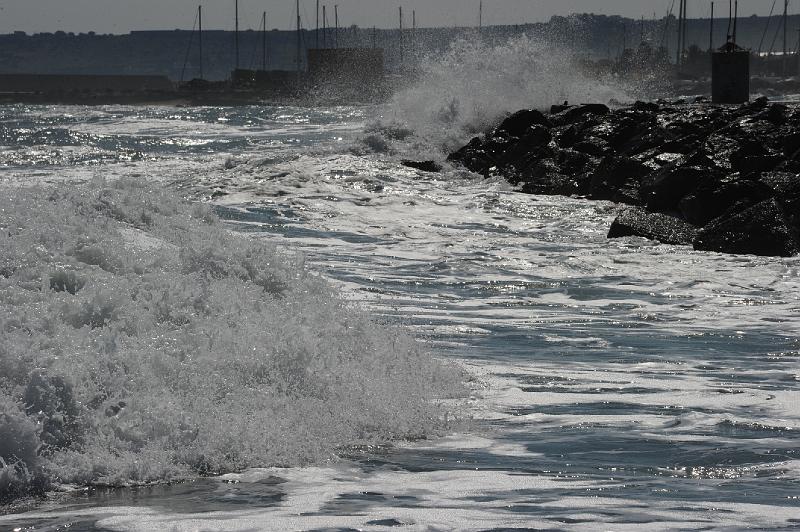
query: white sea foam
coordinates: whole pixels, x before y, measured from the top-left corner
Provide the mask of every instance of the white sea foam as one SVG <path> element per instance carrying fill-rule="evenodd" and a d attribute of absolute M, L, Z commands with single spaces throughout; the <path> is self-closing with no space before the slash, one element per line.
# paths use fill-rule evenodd
<path fill-rule="evenodd" d="M 333 457 L 338 447 L 426 435 L 443 427 L 445 410 L 436 403 L 460 392 L 460 372 L 429 359 L 412 340 L 396 331 L 374 325 L 365 315 L 349 305 L 323 280 L 307 271 L 300 255 L 277 251 L 274 246 L 229 234 L 207 207 L 186 203 L 155 183 L 126 180 L 72 188 L 7 190 L 0 201 L 0 427 L 3 435 L 0 496 L 10 497 L 33 481 L 122 484 L 155 481 L 270 464 L 310 464 Z"/>

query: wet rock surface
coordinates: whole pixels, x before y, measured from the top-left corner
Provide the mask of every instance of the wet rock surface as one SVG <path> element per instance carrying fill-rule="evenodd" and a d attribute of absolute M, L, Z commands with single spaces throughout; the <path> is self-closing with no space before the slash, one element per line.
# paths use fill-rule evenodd
<path fill-rule="evenodd" d="M 662 242 L 667 244 L 686 245 L 692 245 L 698 233 L 697 228 L 677 218 L 659 213 L 652 213 L 638 207 L 632 207 L 622 210 L 612 224 L 607 238 L 617 238 L 631 236 L 638 236 Z"/>
<path fill-rule="evenodd" d="M 402 160 L 401 163 L 403 166 L 415 169 L 426 172 L 434 173 L 438 173 L 442 171 L 442 166 L 434 161 L 428 160 L 423 161 L 409 160 Z"/>
<path fill-rule="evenodd" d="M 548 195 L 571 195 L 626 204 L 612 226 L 608 237 L 640 236 L 670 244 L 692 244 L 695 249 L 728 253 L 785 256 L 800 254 L 800 107 L 773 103 L 763 98 L 741 106 L 716 106 L 705 103 L 640 102 L 616 110 L 600 104 L 553 106 L 549 115 L 536 110 L 522 110 L 507 117 L 496 129 L 471 140 L 467 145 L 450 155 L 448 160 L 485 176 L 501 176 L 525 193 Z"/>

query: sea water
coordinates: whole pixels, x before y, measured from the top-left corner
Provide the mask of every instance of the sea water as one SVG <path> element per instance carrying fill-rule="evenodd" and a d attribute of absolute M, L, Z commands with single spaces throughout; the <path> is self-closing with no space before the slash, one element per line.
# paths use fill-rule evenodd
<path fill-rule="evenodd" d="M 384 106 L 234 108 L 6 106 L 2 110 L 2 185 L 20 203 L 41 206 L 27 211 L 28 222 L 47 221 L 30 239 L 42 239 L 50 230 L 60 241 L 80 243 L 75 204 L 97 209 L 98 201 L 111 196 L 128 210 L 101 211 L 102 219 L 90 228 L 93 274 L 78 272 L 94 292 L 70 315 L 74 322 L 61 356 L 88 344 L 100 308 L 100 324 L 119 323 L 133 333 L 123 345 L 152 368 L 146 354 L 163 343 L 212 338 L 237 351 L 236 365 L 216 363 L 207 345 L 190 345 L 188 352 L 206 355 L 181 367 L 205 390 L 230 400 L 197 402 L 178 393 L 181 402 L 159 407 L 159 398 L 180 401 L 150 381 L 138 379 L 141 412 L 159 411 L 179 428 L 178 413 L 219 420 L 219 433 L 206 442 L 210 449 L 236 448 L 243 463 L 262 451 L 274 466 L 162 485 L 51 495 L 30 511 L 0 517 L 0 527 L 23 530 L 507 530 L 507 529 L 700 529 L 787 528 L 800 526 L 800 260 L 694 252 L 635 238 L 607 240 L 614 204 L 561 197 L 523 196 L 499 180 L 487 180 L 448 165 L 441 174 L 420 172 L 400 165 L 401 158 L 444 158 L 444 148 L 463 140 L 507 109 L 480 96 L 481 91 L 449 90 L 433 77 Z M 530 74 L 519 82 L 490 76 L 482 87 L 507 91 L 509 107 L 548 93 L 548 98 L 578 99 L 626 92 L 573 78 L 555 95 L 545 83 L 537 94 Z M 179 300 L 154 310 L 193 333 L 165 340 L 161 324 L 133 303 L 112 297 L 148 272 L 147 284 L 137 289 L 170 296 Z M 295 355 L 292 366 L 270 366 L 271 381 L 298 386 L 292 394 L 258 393 L 249 385 L 263 360 L 247 355 L 261 345 L 284 345 Z M 292 299 L 260 299 L 249 285 L 265 261 L 277 261 L 280 278 L 261 282 L 268 290 L 289 286 Z M 66 293 L 40 290 L 64 301 L 16 300 L 18 315 L 74 304 Z M 153 478 L 192 473 L 173 469 L 157 448 L 141 455 Z M 52 271 L 36 264 L 49 260 L 17 250 L 19 261 L 30 260 L 32 283 Z M 213 320 L 179 313 L 192 305 L 217 305 Z M 142 250 L 155 248 L 162 254 L 158 267 L 140 263 Z M 228 267 L 200 292 L 198 272 Z M 108 441 L 87 441 L 93 461 Z M 315 422 L 321 410 L 336 409 L 332 423 Z M 134 451 L 118 475 L 138 470 Z M 262 409 L 243 429 L 240 413 Z M 211 213 L 178 200 L 179 195 L 211 208 Z M 461 63 L 482 53 L 454 52 Z M 114 430 L 134 430 L 122 415 Z M 259 447 L 259 424 L 271 425 Z M 52 210 L 52 190 L 60 191 L 58 209 Z M 48 196 L 26 188 L 42 183 Z M 216 336 L 227 327 L 239 334 Z"/>

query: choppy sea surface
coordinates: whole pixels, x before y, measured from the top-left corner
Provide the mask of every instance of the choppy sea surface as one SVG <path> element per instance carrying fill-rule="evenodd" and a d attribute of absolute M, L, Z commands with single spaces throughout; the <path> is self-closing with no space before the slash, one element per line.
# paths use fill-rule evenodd
<path fill-rule="evenodd" d="M 0 109 L 0 187 L 85 182 L 94 178 L 139 177 L 156 180 L 194 200 L 211 203 L 232 230 L 303 252 L 310 267 L 324 274 L 379 321 L 399 324 L 421 340 L 434 356 L 459 362 L 473 377 L 473 393 L 466 408 L 473 419 L 446 437 L 354 451 L 340 460 L 311 467 L 254 470 L 170 486 L 86 492 L 53 498 L 27 513 L 0 516 L 0 528 L 11 530 L 605 530 L 788 529 L 800 526 L 800 260 L 711 254 L 637 239 L 607 240 L 606 233 L 615 211 L 612 204 L 559 197 L 528 196 L 452 167 L 436 175 L 406 168 L 399 160 L 430 154 L 423 139 L 392 124 L 402 118 L 393 107 L 300 108 L 267 106 L 228 108 L 6 106 Z"/>

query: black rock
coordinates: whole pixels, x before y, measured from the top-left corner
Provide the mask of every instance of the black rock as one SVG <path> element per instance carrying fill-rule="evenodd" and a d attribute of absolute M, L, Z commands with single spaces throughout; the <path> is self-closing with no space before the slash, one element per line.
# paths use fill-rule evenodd
<path fill-rule="evenodd" d="M 507 180 L 512 184 L 524 183 L 523 191 L 528 191 L 535 187 L 537 191 L 530 193 L 545 194 L 561 194 L 558 188 L 549 189 L 549 184 L 552 180 L 552 176 L 559 174 L 560 170 L 558 165 L 552 157 L 542 154 L 542 156 L 529 158 L 525 167 L 519 171 L 505 174 Z"/>
<path fill-rule="evenodd" d="M 461 164 L 468 169 L 472 171 L 483 175 L 487 175 L 490 168 L 498 164 L 486 150 L 484 146 L 484 142 L 480 137 L 475 137 L 466 145 L 457 151 L 449 155 L 447 159 L 450 162 L 456 162 Z"/>
<path fill-rule="evenodd" d="M 630 207 L 621 211 L 612 224 L 607 238 L 616 238 L 632 236 L 638 236 L 661 242 L 666 244 L 691 245 L 696 237 L 699 230 L 684 221 L 677 218 L 657 213 L 650 213 L 641 208 Z"/>
<path fill-rule="evenodd" d="M 543 126 L 547 128 L 551 128 L 552 124 L 548 118 L 544 114 L 537 110 L 531 109 L 519 111 L 511 115 L 503 121 L 497 129 L 496 132 L 504 132 L 512 136 L 520 137 L 526 134 L 529 128 L 533 126 Z"/>
<path fill-rule="evenodd" d="M 732 160 L 732 165 L 733 169 L 743 175 L 747 175 L 755 173 L 760 173 L 766 171 L 770 171 L 776 168 L 784 160 L 783 156 L 776 154 L 771 155 L 766 155 L 748 156 Z"/>
<path fill-rule="evenodd" d="M 642 177 L 648 174 L 651 170 L 648 166 L 631 158 L 622 156 L 609 156 L 603 159 L 591 178 L 589 196 L 594 199 L 617 201 L 633 204 L 639 204 L 638 191 Z"/>
<path fill-rule="evenodd" d="M 769 104 L 768 98 L 762 96 L 748 103 L 742 104 L 732 115 L 738 118 L 756 115 L 767 108 Z"/>
<path fill-rule="evenodd" d="M 657 128 L 650 128 L 636 135 L 619 147 L 620 153 L 631 156 L 640 154 L 646 151 L 663 145 L 668 140 L 664 132 Z"/>
<path fill-rule="evenodd" d="M 640 191 L 643 201 L 651 211 L 664 212 L 672 212 L 677 211 L 680 200 L 692 192 L 705 181 L 713 179 L 715 175 L 707 168 L 681 165 L 673 163 L 653 172 L 643 179 Z"/>
<path fill-rule="evenodd" d="M 766 108 L 769 104 L 769 99 L 765 96 L 761 96 L 748 104 L 744 104 L 742 107 L 750 111 L 756 110 L 760 110 Z"/>
<path fill-rule="evenodd" d="M 561 173 L 572 175 L 584 174 L 594 172 L 601 160 L 585 153 L 570 149 L 562 149 L 557 151 L 554 159 L 559 168 Z"/>
<path fill-rule="evenodd" d="M 521 181 L 531 180 L 531 176 L 535 176 L 539 175 L 537 168 L 542 167 L 547 168 L 547 171 L 558 172 L 559 168 L 555 161 L 556 155 L 556 151 L 548 145 L 542 145 L 537 147 L 533 147 L 529 149 L 522 149 L 499 156 L 501 160 L 498 167 L 499 169 L 498 175 L 502 175 L 512 184 L 516 184 Z"/>
<path fill-rule="evenodd" d="M 710 158 L 701 150 L 697 150 L 688 154 L 684 162 L 685 165 L 712 169 L 719 171 L 721 169 L 716 165 L 715 161 Z"/>
<path fill-rule="evenodd" d="M 401 164 L 407 167 L 416 169 L 427 172 L 438 173 L 442 171 L 442 166 L 434 161 L 429 160 L 425 161 L 402 160 Z"/>
<path fill-rule="evenodd" d="M 770 138 L 773 128 L 766 130 L 758 130 L 748 127 L 742 133 L 747 136 L 737 139 L 739 148 L 730 154 L 729 158 L 732 170 L 744 175 L 766 171 L 770 171 L 784 160 L 784 156 L 772 150 L 771 144 L 780 149 L 781 141 L 774 141 Z"/>
<path fill-rule="evenodd" d="M 585 176 L 566 175 L 548 168 L 544 163 L 539 170 L 539 174 L 536 178 L 521 182 L 521 191 L 529 194 L 552 195 L 560 195 L 569 196 L 582 194 L 585 189 Z"/>
<path fill-rule="evenodd" d="M 738 144 L 738 148 L 730 158 L 733 165 L 738 159 L 750 156 L 758 156 L 770 154 L 770 152 L 765 146 L 762 140 L 755 138 L 746 137 L 737 139 Z"/>
<path fill-rule="evenodd" d="M 496 157 L 499 155 L 502 156 L 503 152 L 516 144 L 519 140 L 519 138 L 498 130 L 494 132 L 494 134 L 487 137 L 484 140 L 481 147 L 486 153 Z"/>
<path fill-rule="evenodd" d="M 447 160 L 451 162 L 463 162 L 470 153 L 483 148 L 482 147 L 483 142 L 480 137 L 473 137 L 468 143 L 456 151 L 448 155 Z"/>
<path fill-rule="evenodd" d="M 692 192 L 681 200 L 679 204 L 679 209 L 685 220 L 697 226 L 702 226 L 714 219 L 727 214 L 734 214 L 742 211 L 772 196 L 768 187 L 761 182 L 734 177 L 706 180 Z"/>
<path fill-rule="evenodd" d="M 710 135 L 701 146 L 700 152 L 714 162 L 715 166 L 727 170 L 731 170 L 731 156 L 739 150 L 739 144 L 736 139 L 720 133 Z"/>
<path fill-rule="evenodd" d="M 653 102 L 636 101 L 632 106 L 632 109 L 649 113 L 656 113 L 660 110 L 661 106 L 657 103 Z"/>
<path fill-rule="evenodd" d="M 695 242 L 699 248 L 775 255 L 793 252 L 800 229 L 800 119 L 800 108 L 760 100 L 740 107 L 703 105 L 686 107 L 678 102 L 642 103 L 613 110 L 604 105 L 553 106 L 551 116 L 527 109 L 507 117 L 496 129 L 452 154 L 449 159 L 485 176 L 500 175 L 527 193 L 576 195 L 645 207 L 619 215 L 611 235 L 636 234 L 670 243 L 691 241 L 696 227 L 705 226 Z"/>
<path fill-rule="evenodd" d="M 562 125 L 574 123 L 589 115 L 604 116 L 608 114 L 611 110 L 605 104 L 584 104 L 583 105 L 571 107 L 552 116 L 552 121 L 556 124 L 562 124 Z"/>
<path fill-rule="evenodd" d="M 674 140 L 666 140 L 660 147 L 660 149 L 666 152 L 674 153 L 689 154 L 697 151 L 703 141 L 703 137 L 699 134 L 694 133 L 686 135 Z"/>
<path fill-rule="evenodd" d="M 800 174 L 800 160 L 784 160 L 775 167 L 773 171 L 780 172 L 787 172 L 793 174 Z"/>
<path fill-rule="evenodd" d="M 569 105 L 568 102 L 564 102 L 564 104 L 555 104 L 551 106 L 550 110 L 550 114 L 553 115 L 557 114 L 574 106 Z"/>
<path fill-rule="evenodd" d="M 800 151 L 800 132 L 795 133 L 791 133 L 787 135 L 783 136 L 782 140 L 783 146 L 783 151 L 784 155 L 788 158 L 795 159 L 799 155 L 797 151 Z"/>
<path fill-rule="evenodd" d="M 681 138 L 691 136 L 707 137 L 706 133 L 699 123 L 685 119 L 677 118 L 671 121 L 666 127 L 666 130 L 676 138 Z"/>
<path fill-rule="evenodd" d="M 694 242 L 694 248 L 698 250 L 742 254 L 749 254 L 765 256 L 792 256 L 800 252 L 800 244 L 796 230 L 791 225 L 782 206 L 774 198 L 762 202 L 734 216 L 719 219 L 709 224 L 700 231 Z"/>
<path fill-rule="evenodd" d="M 796 231 L 800 232 L 800 176 L 796 173 L 768 172 L 760 176 L 759 182 L 768 188 L 773 196 L 777 198 L 783 207 L 788 219 L 792 226 Z"/>
<path fill-rule="evenodd" d="M 494 154 L 494 158 L 500 165 L 511 165 L 521 170 L 524 165 L 522 162 L 531 158 L 529 155 L 542 154 L 542 148 L 548 145 L 552 138 L 549 128 L 539 125 L 534 125 L 527 129 L 524 135 L 520 137 L 517 141 L 508 145 L 502 150 L 496 150 Z M 547 156 L 551 155 L 548 150 Z"/>
<path fill-rule="evenodd" d="M 768 107 L 766 114 L 766 119 L 772 123 L 776 125 L 784 124 L 787 120 L 787 113 L 788 109 L 785 105 L 781 104 L 773 104 Z"/>
<path fill-rule="evenodd" d="M 614 150 L 622 151 L 629 142 L 639 136 L 646 135 L 649 130 L 652 129 L 652 117 L 648 115 L 641 116 L 640 112 L 633 114 L 627 114 L 620 116 L 610 115 L 600 124 L 593 129 L 592 134 L 605 139 L 610 143 Z"/>
<path fill-rule="evenodd" d="M 771 191 L 773 195 L 782 198 L 796 196 L 800 195 L 800 175 L 794 173 L 780 172 L 763 172 L 759 178 L 759 182 L 766 186 Z"/>
<path fill-rule="evenodd" d="M 570 125 L 552 129 L 558 145 L 563 148 L 569 148 L 581 140 L 581 133 L 578 127 L 574 125 Z"/>
<path fill-rule="evenodd" d="M 592 137 L 575 143 L 572 147 L 575 151 L 581 152 L 596 157 L 602 157 L 608 153 L 611 149 L 608 142 L 602 139 L 596 137 Z"/>

